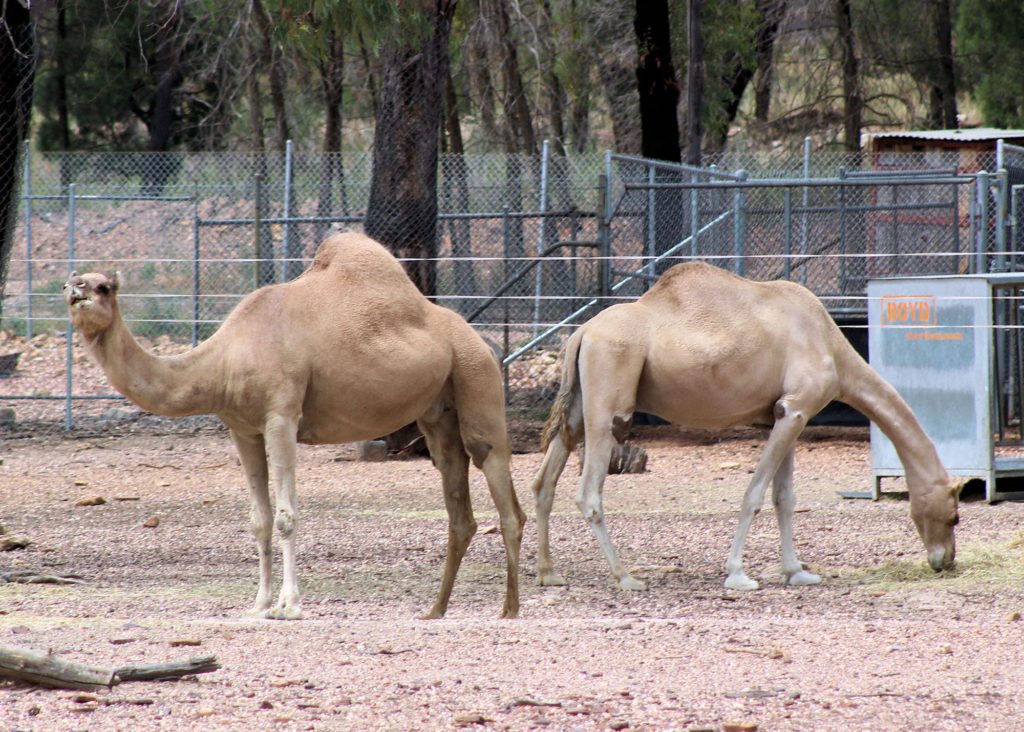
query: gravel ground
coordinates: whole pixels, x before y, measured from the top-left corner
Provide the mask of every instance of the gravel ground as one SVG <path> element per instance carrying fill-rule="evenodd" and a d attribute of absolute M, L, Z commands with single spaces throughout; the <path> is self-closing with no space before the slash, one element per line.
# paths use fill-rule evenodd
<path fill-rule="evenodd" d="M 445 619 L 422 621 L 439 583 L 447 534 L 438 478 L 428 460 L 358 463 L 352 445 L 300 449 L 299 565 L 306 619 L 288 622 L 244 619 L 256 591 L 256 563 L 241 472 L 225 432 L 44 441 L 12 439 L 0 444 L 0 519 L 8 534 L 30 539 L 28 548 L 0 553 L 0 571 L 25 570 L 84 579 L 82 585 L 0 583 L 0 642 L 101 666 L 164 662 L 213 653 L 221 669 L 176 681 L 126 683 L 93 695 L 0 681 L 0 730 L 91 730 L 524 729 L 773 730 L 1008 730 L 1024 722 L 1024 503 L 986 504 L 973 489 L 962 504 L 957 570 L 942 576 L 930 572 L 897 483 L 881 502 L 842 499 L 836 492 L 869 490 L 870 462 L 866 428 L 811 428 L 798 447 L 796 539 L 802 558 L 825 579 L 820 586 L 792 588 L 780 584 L 777 527 L 769 509 L 756 520 L 747 544 L 748 573 L 762 582 L 762 590 L 744 594 L 723 589 L 723 565 L 736 524 L 739 502 L 764 440 L 762 434 L 740 430 L 717 434 L 643 427 L 634 436 L 650 453 L 648 473 L 609 477 L 605 490 L 609 528 L 621 554 L 651 586 L 645 593 L 619 591 L 572 501 L 577 468 L 573 458 L 560 486 L 552 521 L 554 559 L 571 583 L 567 588 L 535 587 L 535 535 L 532 520 L 524 537 L 520 618 L 498 620 L 504 589 L 504 557 L 494 513 L 480 473 L 473 471 L 473 497 L 481 530 L 467 554 Z M 540 462 L 534 428 L 517 431 L 513 471 L 521 502 L 533 514 L 529 484 Z M 101 505 L 76 505 L 93 496 L 105 499 Z"/>

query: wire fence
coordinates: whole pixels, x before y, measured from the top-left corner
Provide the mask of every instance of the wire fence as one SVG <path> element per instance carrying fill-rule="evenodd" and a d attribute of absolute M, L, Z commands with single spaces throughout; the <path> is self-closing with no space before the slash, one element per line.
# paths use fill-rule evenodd
<path fill-rule="evenodd" d="M 1018 269 L 1019 228 L 1013 225 L 1024 203 L 1013 171 L 1024 170 L 1024 150 L 1003 145 L 966 167 L 956 154 L 721 156 L 698 169 L 609 154 L 565 157 L 549 155 L 546 145 L 541 157 L 442 155 L 439 167 L 436 255 L 407 262 L 410 268 L 429 268 L 437 302 L 461 312 L 490 343 L 503 361 L 510 416 L 532 418 L 544 415 L 558 386 L 558 353 L 566 335 L 605 305 L 638 297 L 669 265 L 701 258 L 754 279 L 799 281 L 819 295 L 839 322 L 866 323 L 866 284 L 869 278 L 899 274 L 947 274 Z M 0 328 L 0 432 L 16 435 L 141 429 L 167 431 L 213 427 L 213 418 L 165 419 L 142 413 L 114 393 L 75 341 L 59 292 L 70 271 L 120 271 L 125 284 L 120 297 L 125 318 L 136 337 L 159 355 L 180 352 L 208 337 L 243 296 L 260 285 L 289 280 L 305 269 L 320 242 L 335 228 L 360 228 L 366 214 L 372 171 L 371 155 L 299 153 L 289 145 L 284 154 L 25 154 L 20 209 Z"/>

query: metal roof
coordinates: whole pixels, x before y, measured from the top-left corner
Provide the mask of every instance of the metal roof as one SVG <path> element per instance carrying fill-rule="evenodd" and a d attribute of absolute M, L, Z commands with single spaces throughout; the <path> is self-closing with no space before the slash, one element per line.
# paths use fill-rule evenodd
<path fill-rule="evenodd" d="M 972 128 L 964 129 L 927 130 L 877 133 L 870 135 L 870 139 L 912 139 L 957 142 L 955 141 L 972 142 L 994 141 L 1000 139 L 1017 139 L 1024 138 L 1024 129 Z"/>

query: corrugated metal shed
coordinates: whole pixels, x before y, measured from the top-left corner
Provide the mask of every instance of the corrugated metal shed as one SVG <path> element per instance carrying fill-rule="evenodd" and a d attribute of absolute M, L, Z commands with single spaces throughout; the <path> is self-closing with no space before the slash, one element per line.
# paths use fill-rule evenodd
<path fill-rule="evenodd" d="M 872 147 L 876 150 L 882 149 L 893 150 L 894 146 L 903 143 L 926 146 L 927 142 L 945 147 L 952 146 L 959 147 L 966 143 L 972 146 L 981 146 L 987 149 L 994 149 L 997 140 L 1001 139 L 1010 144 L 1024 144 L 1024 130 L 1018 130 L 991 128 L 967 128 L 969 129 L 905 131 L 875 134 L 871 136 Z"/>
<path fill-rule="evenodd" d="M 920 159 L 912 165 L 924 169 L 954 169 L 960 173 L 970 174 L 985 170 L 994 173 L 996 166 L 995 153 L 999 139 L 1010 145 L 1024 146 L 1024 130 L 1017 129 L 970 128 L 957 130 L 925 130 L 879 133 L 869 137 L 874 169 L 905 169 L 916 153 Z"/>

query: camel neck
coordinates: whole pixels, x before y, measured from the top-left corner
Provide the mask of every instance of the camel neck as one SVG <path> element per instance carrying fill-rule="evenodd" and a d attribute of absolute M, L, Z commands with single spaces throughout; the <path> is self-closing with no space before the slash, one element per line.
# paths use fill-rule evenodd
<path fill-rule="evenodd" d="M 908 490 L 912 496 L 939 486 L 944 486 L 948 481 L 948 475 L 938 456 L 934 445 L 907 404 L 893 387 L 865 364 L 857 369 L 858 377 L 846 379 L 840 399 L 862 412 L 881 430 L 892 443 L 905 470 Z"/>
<path fill-rule="evenodd" d="M 101 367 L 110 382 L 117 390 L 144 410 L 166 416 L 180 417 L 211 412 L 212 398 L 202 386 L 214 383 L 200 367 L 201 358 L 200 347 L 179 356 L 159 357 L 145 350 L 128 331 L 119 311 L 115 311 L 114 321 L 110 328 L 91 336 L 83 336 L 85 346 Z"/>

